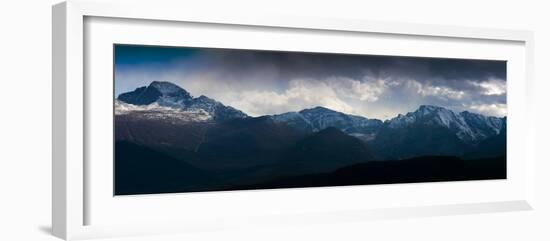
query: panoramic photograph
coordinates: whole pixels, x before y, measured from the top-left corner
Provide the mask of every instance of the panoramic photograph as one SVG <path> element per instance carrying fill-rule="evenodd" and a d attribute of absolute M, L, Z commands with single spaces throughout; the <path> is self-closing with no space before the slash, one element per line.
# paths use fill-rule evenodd
<path fill-rule="evenodd" d="M 506 61 L 301 52 L 114 44 L 114 195 L 125 195 L 336 186 L 506 179 L 506 128 L 507 102 Z"/>

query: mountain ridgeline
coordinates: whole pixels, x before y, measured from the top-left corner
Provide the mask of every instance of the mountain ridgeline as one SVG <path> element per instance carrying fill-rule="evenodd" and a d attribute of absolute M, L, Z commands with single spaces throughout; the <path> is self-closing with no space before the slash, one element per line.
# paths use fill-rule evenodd
<path fill-rule="evenodd" d="M 223 105 L 219 102 L 205 96 L 193 97 L 187 91 L 180 87 L 169 82 L 164 82 L 154 81 L 149 86 L 137 88 L 136 90 L 119 95 L 118 100 L 128 104 L 139 105 L 146 105 L 157 104 L 161 106 L 187 110 L 203 110 L 209 114 L 214 120 L 220 121 L 248 117 L 247 115 L 240 111 L 228 106 Z"/>
<path fill-rule="evenodd" d="M 183 192 L 295 187 L 413 182 L 493 179 L 506 177 L 506 118 L 490 117 L 465 111 L 458 113 L 442 107 L 423 105 L 416 110 L 385 121 L 347 114 L 321 107 L 274 115 L 251 117 L 241 111 L 204 96 L 194 97 L 184 89 L 172 83 L 155 81 L 149 85 L 119 95 L 115 102 L 115 191 L 116 195 L 150 193 Z"/>

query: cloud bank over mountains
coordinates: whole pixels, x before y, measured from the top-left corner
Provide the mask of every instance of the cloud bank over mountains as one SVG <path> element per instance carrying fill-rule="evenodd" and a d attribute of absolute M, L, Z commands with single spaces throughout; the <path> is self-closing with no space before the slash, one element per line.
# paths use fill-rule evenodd
<path fill-rule="evenodd" d="M 238 50 L 154 47 L 116 45 L 115 50 L 115 95 L 133 90 L 137 87 L 147 85 L 153 80 L 173 82 L 183 87 L 195 96 L 206 95 L 243 111 L 253 116 L 276 114 L 320 106 L 350 114 L 357 114 L 371 118 L 386 119 L 415 109 L 420 105 L 436 105 L 459 111 L 466 110 L 492 116 L 506 116 L 506 63 L 501 61 L 422 58 L 308 53 Z"/>

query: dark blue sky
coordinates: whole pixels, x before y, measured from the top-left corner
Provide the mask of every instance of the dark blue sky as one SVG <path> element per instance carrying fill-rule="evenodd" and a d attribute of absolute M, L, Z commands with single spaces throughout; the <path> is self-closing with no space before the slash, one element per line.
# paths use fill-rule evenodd
<path fill-rule="evenodd" d="M 405 113 L 413 110 L 422 104 L 439 105 L 459 111 L 468 110 L 489 115 L 506 115 L 506 63 L 502 61 L 425 58 L 382 56 L 263 51 L 150 46 L 115 45 L 115 95 L 149 84 L 153 81 L 168 81 L 176 83 L 196 96 L 203 94 L 253 115 L 272 114 L 289 111 L 294 111 L 319 105 L 345 112 L 383 119 L 387 119 L 398 113 Z"/>
<path fill-rule="evenodd" d="M 136 65 L 151 64 L 164 64 L 173 62 L 183 58 L 189 58 L 198 53 L 198 49 L 175 47 L 154 47 L 130 45 L 117 45 L 114 47 L 115 55 L 115 64 L 117 67 L 131 67 Z"/>

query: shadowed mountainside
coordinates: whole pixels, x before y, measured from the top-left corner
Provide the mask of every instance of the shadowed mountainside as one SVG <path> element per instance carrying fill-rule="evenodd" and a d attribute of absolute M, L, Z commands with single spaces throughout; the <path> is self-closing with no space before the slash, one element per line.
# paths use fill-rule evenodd
<path fill-rule="evenodd" d="M 116 160 L 114 168 L 115 170 L 115 195 L 136 194 L 160 193 L 184 191 L 198 191 L 203 190 L 208 186 L 215 183 L 216 179 L 210 174 L 183 161 L 171 157 L 143 146 L 136 145 L 128 142 L 115 142 L 115 156 Z"/>
<path fill-rule="evenodd" d="M 426 156 L 400 160 L 378 161 L 367 161 L 341 167 L 332 171 L 319 173 L 310 171 L 311 174 L 289 174 L 288 169 L 249 169 L 242 173 L 236 172 L 222 172 L 208 171 L 197 168 L 182 161 L 168 156 L 145 147 L 126 142 L 116 142 L 115 183 L 115 195 L 158 193 L 194 192 L 232 190 L 287 188 L 356 185 L 450 181 L 467 180 L 501 179 L 506 178 L 506 160 L 505 156 L 490 158 L 464 160 L 456 157 L 442 156 Z M 265 170 L 269 170 L 268 175 L 264 174 Z"/>
<path fill-rule="evenodd" d="M 456 157 L 442 156 L 425 156 L 403 160 L 374 161 L 347 166 L 339 169 L 333 172 L 317 174 L 279 177 L 272 180 L 252 185 L 247 185 L 230 187 L 229 189 L 264 189 L 309 187 L 336 186 L 379 184 L 406 183 L 453 181 L 497 179 L 506 179 L 506 156 L 490 158 L 465 160 Z"/>

